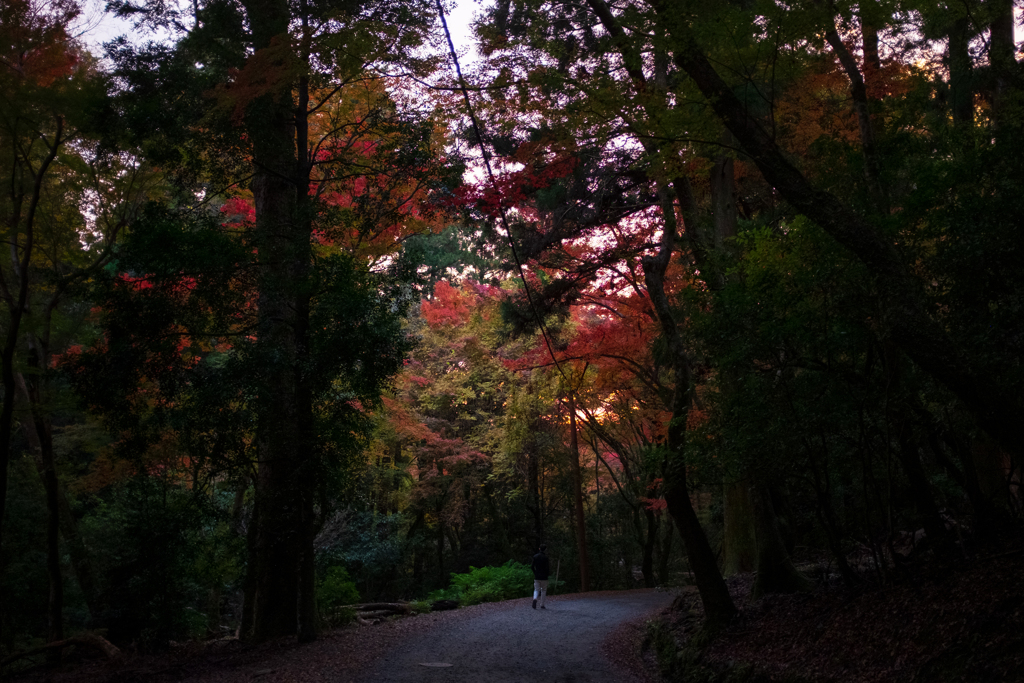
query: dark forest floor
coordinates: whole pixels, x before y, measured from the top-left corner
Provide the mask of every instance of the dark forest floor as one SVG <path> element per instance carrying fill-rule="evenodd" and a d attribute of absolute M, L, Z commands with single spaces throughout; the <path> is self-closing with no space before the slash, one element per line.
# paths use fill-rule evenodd
<path fill-rule="evenodd" d="M 990 546 L 944 559 L 929 558 L 908 564 L 887 586 L 866 585 L 854 590 L 838 585 L 821 585 L 808 593 L 769 596 L 750 602 L 751 576 L 730 578 L 730 589 L 742 614 L 704 649 L 696 645 L 702 618 L 699 599 L 695 592 L 685 592 L 646 634 L 647 664 L 664 672 L 667 680 L 695 683 L 838 681 L 845 683 L 875 682 L 970 683 L 1024 681 L 1024 543 L 1018 538 L 1012 545 Z"/>
<path fill-rule="evenodd" d="M 672 606 L 655 619 L 645 617 L 623 625 L 604 645 L 611 660 L 652 682 L 659 678 L 677 683 L 881 683 L 1024 682 L 1024 538 L 1009 545 L 983 547 L 946 559 L 924 558 L 910 562 L 884 587 L 867 583 L 856 590 L 828 581 L 805 593 L 748 599 L 753 577 L 744 574 L 728 581 L 741 615 L 708 646 L 697 646 L 702 618 L 699 598 L 694 589 L 685 589 Z M 196 680 L 224 683 L 247 681 L 350 682 L 383 653 L 414 634 L 483 612 L 523 608 L 519 600 L 389 621 L 377 625 L 331 631 L 315 644 L 300 646 L 291 639 L 249 646 L 233 641 L 197 643 L 158 655 L 127 654 L 118 662 L 93 661 L 90 654 L 72 655 L 59 670 L 38 668 L 13 679 L 26 682 L 149 683 Z"/>

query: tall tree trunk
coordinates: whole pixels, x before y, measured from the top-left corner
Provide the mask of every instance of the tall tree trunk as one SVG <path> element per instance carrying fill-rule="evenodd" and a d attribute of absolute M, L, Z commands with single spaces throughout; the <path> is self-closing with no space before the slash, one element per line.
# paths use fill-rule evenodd
<path fill-rule="evenodd" d="M 655 550 L 657 545 L 659 524 L 657 515 L 652 510 L 645 508 L 643 510 L 646 522 L 646 537 L 643 548 L 643 553 L 641 569 L 644 577 L 645 587 L 650 588 L 656 586 L 656 580 L 654 572 L 654 558 Z"/>
<path fill-rule="evenodd" d="M 1014 0 L 987 0 L 990 19 L 989 61 L 993 79 L 992 113 L 997 133 L 997 139 L 1012 119 L 1006 115 L 1008 98 L 1012 91 L 1020 91 L 1020 86 L 1014 83 L 1017 71 L 1016 52 L 1014 37 Z"/>
<path fill-rule="evenodd" d="M 424 555 L 418 542 L 413 548 L 413 586 L 418 590 L 422 590 L 423 586 L 423 575 Z M 424 526 L 425 520 L 425 512 L 420 510 L 417 515 L 406 536 L 406 543 L 412 542 L 418 531 Z"/>
<path fill-rule="evenodd" d="M 831 502 L 831 484 L 829 480 L 827 461 L 823 468 L 819 468 L 816 461 L 812 457 L 810 461 L 810 468 L 817 501 L 816 512 L 819 521 L 825 533 L 828 545 L 836 561 L 845 585 L 852 587 L 860 583 L 860 579 L 853 570 L 848 561 L 842 546 L 842 533 Z"/>
<path fill-rule="evenodd" d="M 710 181 L 712 202 L 712 214 L 714 222 L 714 245 L 717 250 L 724 250 L 726 241 L 736 235 L 737 219 L 737 210 L 735 198 L 735 166 L 734 159 L 727 155 L 721 155 L 715 159 L 711 173 Z M 723 135 L 723 143 L 728 144 L 732 141 L 731 136 L 726 131 Z"/>
<path fill-rule="evenodd" d="M 777 519 L 770 494 L 766 487 L 755 482 L 750 487 L 750 497 L 752 505 L 757 547 L 757 573 L 752 593 L 754 599 L 770 593 L 792 593 L 807 589 L 808 582 L 793 566 L 784 542 L 778 528 Z"/>
<path fill-rule="evenodd" d="M 970 33 L 970 23 L 967 16 L 959 17 L 952 23 L 948 36 L 947 66 L 949 74 L 950 103 L 954 124 L 957 128 L 968 129 L 973 126 L 974 116 L 973 66 L 969 51 Z"/>
<path fill-rule="evenodd" d="M 930 543 L 939 543 L 945 535 L 945 527 L 942 521 L 918 453 L 917 442 L 912 438 L 913 426 L 912 413 L 906 397 L 901 391 L 901 353 L 892 343 L 882 343 L 880 352 L 886 376 L 886 384 L 893 389 L 895 396 L 889 403 L 894 405 L 890 419 L 894 422 L 897 444 L 896 455 L 907 478 L 910 494 L 920 515 Z"/>
<path fill-rule="evenodd" d="M 94 616 L 98 613 L 98 609 L 95 577 L 88 551 L 82 538 L 63 487 L 57 478 L 57 501 L 60 532 L 66 544 L 71 565 L 90 614 Z M 51 430 L 45 437 L 45 441 L 49 443 L 52 457 L 52 427 L 48 420 L 41 424 L 37 423 L 33 415 L 30 413 L 20 418 L 22 431 L 35 458 L 38 473 L 45 489 L 47 476 L 43 453 L 43 440 L 40 436 L 40 430 L 45 429 Z M 24 377 L 21 373 L 16 373 L 15 378 L 20 398 L 30 405 L 29 390 Z"/>
<path fill-rule="evenodd" d="M 864 61 L 863 72 L 867 96 L 870 101 L 878 98 L 878 82 L 881 66 L 878 31 L 879 22 L 877 0 L 862 0 L 860 4 L 859 13 L 862 37 L 862 49 Z"/>
<path fill-rule="evenodd" d="M 437 544 L 438 578 L 442 586 L 448 578 L 444 566 L 444 556 L 445 536 L 443 523 L 441 517 L 441 509 L 440 506 L 436 512 L 437 516 Z"/>
<path fill-rule="evenodd" d="M 303 213 L 308 207 L 305 140 L 306 106 L 293 103 L 292 82 L 286 81 L 256 99 L 247 108 L 244 120 L 252 151 L 255 171 L 251 184 L 255 206 L 256 240 L 259 253 L 257 351 L 264 363 L 258 404 L 256 497 L 259 505 L 255 542 L 255 602 L 252 635 L 259 640 L 298 633 L 300 609 L 306 618 L 304 626 L 313 627 L 312 615 L 306 613 L 312 597 L 307 564 L 312 551 L 310 502 L 303 497 L 316 486 L 312 432 L 312 398 L 308 379 L 302 374 L 308 349 L 310 238 L 310 216 Z M 286 41 L 292 12 L 286 0 L 248 0 L 244 3 L 255 50 L 265 51 L 281 41 Z M 268 67 L 289 70 L 284 54 Z"/>
<path fill-rule="evenodd" d="M 912 427 L 910 421 L 901 415 L 896 421 L 898 447 L 896 451 L 897 457 L 907 478 L 911 496 L 921 517 L 923 527 L 930 543 L 938 543 L 946 536 L 945 528 L 919 456 L 918 447 L 911 434 Z"/>
<path fill-rule="evenodd" d="M 89 554 L 67 497 L 58 477 L 57 482 L 57 503 L 58 521 L 60 525 L 60 535 L 68 546 L 68 554 L 75 577 L 90 614 L 94 616 L 98 613 L 95 576 Z M 42 447 L 36 422 L 27 416 L 20 421 L 30 448 L 36 456 L 36 468 L 45 489 L 47 476 L 42 451 Z M 25 382 L 23 378 L 18 380 L 19 385 Z M 52 436 L 48 436 L 47 440 L 52 444 Z"/>
<path fill-rule="evenodd" d="M 732 481 L 727 480 L 723 485 L 724 528 L 723 535 L 723 572 L 725 576 L 753 571 L 756 565 L 757 549 L 754 529 L 753 508 L 749 491 L 750 485 L 748 480 Z"/>
<path fill-rule="evenodd" d="M 826 28 L 825 37 L 839 60 L 851 84 L 851 94 L 858 121 L 862 152 L 864 159 L 864 173 L 870 194 L 877 210 L 882 213 L 888 213 L 888 201 L 881 184 L 879 163 L 876 150 L 874 124 L 870 111 L 866 84 L 854 56 L 842 41 L 832 19 Z M 877 58 L 877 45 L 874 57 Z"/>
<path fill-rule="evenodd" d="M 979 480 L 973 449 L 958 436 L 950 431 L 948 437 L 961 465 L 962 470 L 963 486 L 975 515 L 974 528 L 980 534 L 989 534 L 1000 525 L 1001 520 L 995 507 L 992 502 L 983 492 Z"/>
<path fill-rule="evenodd" d="M 309 191 L 312 163 L 310 156 L 308 107 L 310 96 L 309 76 L 303 75 L 298 79 L 296 104 L 294 108 L 296 149 L 294 175 L 296 187 L 295 229 L 292 239 L 294 258 L 289 270 L 295 279 L 289 292 L 290 303 L 295 307 L 294 337 L 296 346 L 295 365 L 293 369 L 296 392 L 297 453 L 298 469 L 298 492 L 300 511 L 299 600 L 299 642 L 312 642 L 320 633 L 320 622 L 316 604 L 315 557 L 316 516 L 315 507 L 316 481 L 319 467 L 315 457 L 313 406 L 313 390 L 308 371 L 304 370 L 310 351 L 310 330 L 311 292 L 308 285 L 312 256 L 310 246 L 315 208 Z M 299 0 L 302 29 L 299 58 L 304 65 L 310 63 L 311 30 L 309 25 L 307 0 Z"/>
<path fill-rule="evenodd" d="M 47 616 L 47 631 L 48 643 L 64 640 L 63 617 L 64 590 L 60 558 L 60 494 L 52 443 L 52 429 L 48 417 L 41 407 L 42 396 L 40 388 L 41 371 L 38 353 L 34 347 L 30 347 L 28 364 L 33 373 L 24 388 L 28 399 L 28 408 L 38 450 L 34 453 L 44 486 L 47 512 L 46 536 L 47 558 L 46 564 L 49 589 Z M 57 649 L 48 654 L 50 661 L 60 661 L 61 650 Z"/>
<path fill-rule="evenodd" d="M 683 17 L 666 0 L 652 0 L 652 5 L 673 43 L 675 64 L 689 76 L 765 178 L 792 206 L 812 220 L 859 258 L 876 279 L 881 314 L 878 321 L 883 335 L 894 340 L 915 363 L 949 389 L 961 400 L 982 427 L 1010 453 L 1019 453 L 1024 439 L 1024 421 L 1019 420 L 1022 409 L 1019 391 L 1003 383 L 1001 377 L 976 367 L 974 359 L 950 338 L 943 327 L 931 318 L 920 280 L 909 270 L 899 247 L 832 194 L 815 188 L 799 170 L 790 163 L 757 117 L 753 116 L 712 66 Z"/>
<path fill-rule="evenodd" d="M 320 622 L 316 602 L 315 559 L 313 513 L 313 490 L 307 490 L 303 496 L 303 514 L 305 518 L 302 529 L 305 536 L 302 545 L 299 571 L 300 575 L 299 595 L 299 642 L 311 642 L 316 639 L 320 632 Z"/>
<path fill-rule="evenodd" d="M 527 463 L 528 495 L 527 506 L 533 517 L 533 529 L 534 537 L 532 547 L 536 547 L 545 542 L 544 518 L 541 501 L 538 456 L 532 444 L 526 451 Z"/>
<path fill-rule="evenodd" d="M 0 409 L 0 548 L 3 548 L 3 532 L 7 493 L 14 411 L 17 390 L 14 373 L 14 360 L 21 324 L 28 300 L 30 285 L 30 265 L 33 251 L 35 219 L 42 196 L 42 191 L 47 172 L 64 142 L 64 117 L 56 116 L 55 121 L 55 132 L 52 146 L 44 139 L 49 151 L 34 173 L 30 167 L 25 174 L 32 176 L 32 187 L 23 219 L 22 212 L 26 197 L 12 185 L 10 195 L 12 209 L 8 215 L 8 242 L 10 246 L 12 283 L 0 276 L 0 292 L 9 312 L 6 336 L 0 355 L 0 385 L 3 389 L 3 400 Z M 0 639 L 5 621 L 5 601 L 0 601 Z M 19 235 L 23 232 L 25 236 L 24 243 L 18 244 Z M 0 574 L 5 570 L 0 560 Z"/>
<path fill-rule="evenodd" d="M 260 504 L 258 499 L 256 499 L 246 535 L 247 547 L 246 573 L 243 585 L 243 602 L 238 634 L 239 640 L 248 640 L 253 638 L 255 621 L 258 582 L 257 547 L 256 543 Z"/>
<path fill-rule="evenodd" d="M 658 577 L 660 584 L 664 586 L 670 584 L 669 569 L 675 531 L 674 525 L 670 516 L 668 516 L 663 524 L 664 532 L 659 549 L 658 568 Z"/>
<path fill-rule="evenodd" d="M 726 481 L 723 485 L 724 528 L 723 535 L 723 576 L 754 570 L 757 555 L 748 481 Z M 715 162 L 712 170 L 710 183 L 714 224 L 714 248 L 720 254 L 724 254 L 727 240 L 737 235 L 737 212 L 735 198 L 734 162 L 731 156 L 721 155 Z M 726 286 L 726 276 L 723 267 L 707 268 L 709 279 L 718 290 Z M 735 140 L 728 131 L 724 131 L 721 140 L 724 145 L 735 145 Z M 687 210 L 694 216 L 684 219 L 695 223 L 697 210 L 694 205 Z M 705 264 L 699 262 L 702 272 L 706 270 Z"/>
<path fill-rule="evenodd" d="M 582 484 L 582 474 L 580 465 L 578 439 L 578 429 L 574 394 L 571 391 L 568 395 L 568 405 L 570 424 L 570 463 L 573 477 L 575 520 L 581 585 L 581 589 L 584 593 L 590 590 L 590 575 L 589 558 L 587 550 L 586 523 L 583 501 Z"/>

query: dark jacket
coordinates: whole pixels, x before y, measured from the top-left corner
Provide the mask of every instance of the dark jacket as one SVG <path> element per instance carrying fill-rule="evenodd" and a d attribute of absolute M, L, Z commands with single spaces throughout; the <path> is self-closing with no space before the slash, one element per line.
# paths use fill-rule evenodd
<path fill-rule="evenodd" d="M 547 580 L 549 577 L 549 560 L 547 555 L 542 552 L 540 552 L 533 557 L 531 567 L 535 580 Z"/>

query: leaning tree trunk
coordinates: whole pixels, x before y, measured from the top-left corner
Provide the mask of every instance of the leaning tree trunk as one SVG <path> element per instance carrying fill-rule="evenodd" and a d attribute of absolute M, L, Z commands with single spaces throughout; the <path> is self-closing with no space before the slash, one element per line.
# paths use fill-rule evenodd
<path fill-rule="evenodd" d="M 689 361 L 685 353 L 677 326 L 666 296 L 664 278 L 677 235 L 674 208 L 666 188 L 662 185 L 659 189 L 663 221 L 662 243 L 657 255 L 645 257 L 642 262 L 646 286 L 663 334 L 666 338 L 671 353 L 675 384 L 672 401 L 672 413 L 667 432 L 667 453 L 663 465 L 663 491 L 668 510 L 679 530 L 704 608 L 707 628 L 714 631 L 724 627 L 737 612 L 717 564 L 717 560 L 690 500 L 688 488 L 685 455 L 686 431 L 692 395 L 690 387 Z"/>
<path fill-rule="evenodd" d="M 975 360 L 931 317 L 922 284 L 910 270 L 898 246 L 831 193 L 816 188 L 786 157 L 773 138 L 719 75 L 698 43 L 692 29 L 676 8 L 663 0 L 652 0 L 651 4 L 672 42 L 674 60 L 707 99 L 712 108 L 765 178 L 783 198 L 859 258 L 876 280 L 881 311 L 878 322 L 882 334 L 892 339 L 919 366 L 955 394 L 973 415 L 981 427 L 1011 453 L 1019 453 L 1024 439 L 1024 421 L 1020 420 L 1021 402 L 1019 392 L 1000 377 L 977 367 Z"/>

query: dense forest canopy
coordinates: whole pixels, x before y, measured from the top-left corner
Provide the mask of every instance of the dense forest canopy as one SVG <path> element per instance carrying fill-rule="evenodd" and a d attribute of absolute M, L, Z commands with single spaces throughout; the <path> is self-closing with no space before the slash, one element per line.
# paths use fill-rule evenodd
<path fill-rule="evenodd" d="M 0 9 L 0 217 L 9 257 L 0 260 L 0 594 L 0 655 L 85 633 L 144 648 L 228 633 L 256 641 L 286 635 L 310 641 L 355 603 L 454 597 L 468 603 L 497 596 L 450 577 L 488 566 L 512 573 L 546 542 L 564 591 L 695 583 L 711 633 L 737 613 L 724 578 L 755 571 L 754 595 L 803 591 L 815 573 L 850 585 L 887 585 L 914 573 L 922 562 L 1020 534 L 1024 518 L 1024 267 L 1024 235 L 1016 204 L 1024 192 L 1024 76 L 1019 59 L 1020 3 L 1015 0 L 744 2 L 502 0 L 481 4 L 474 28 L 478 58 L 457 77 L 436 4 L 425 0 L 113 0 L 107 8 L 160 40 L 117 38 L 92 55 L 72 35 L 78 0 L 7 0 Z"/>

